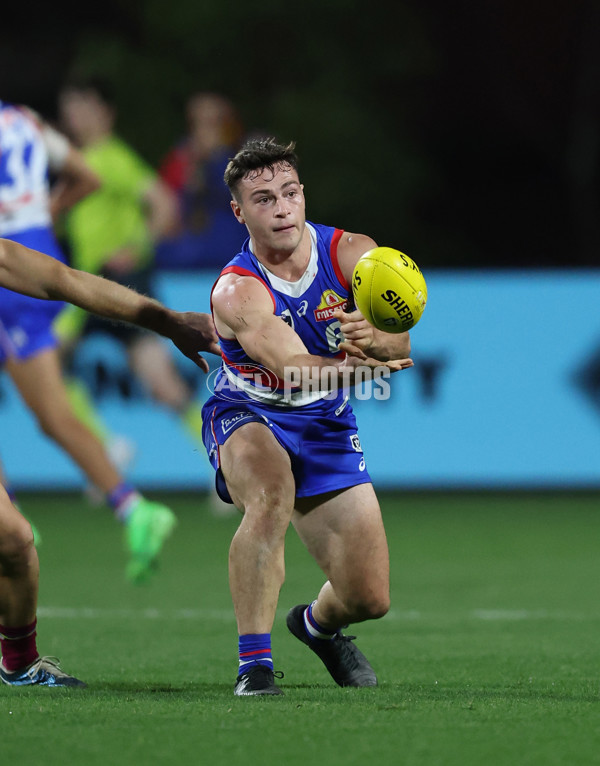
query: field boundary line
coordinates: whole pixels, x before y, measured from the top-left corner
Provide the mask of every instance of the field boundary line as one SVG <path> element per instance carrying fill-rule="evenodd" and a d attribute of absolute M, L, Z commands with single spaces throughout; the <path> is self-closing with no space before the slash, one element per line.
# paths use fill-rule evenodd
<path fill-rule="evenodd" d="M 235 622 L 233 609 L 188 608 L 174 609 L 140 608 L 68 607 L 43 605 L 38 608 L 38 617 L 44 619 L 81 619 L 85 620 L 124 619 L 191 621 L 208 620 L 218 622 Z M 508 622 L 548 620 L 565 622 L 570 621 L 582 622 L 600 618 L 600 614 L 571 612 L 558 610 L 533 609 L 489 609 L 482 608 L 456 612 L 423 612 L 416 610 L 392 610 L 385 616 L 384 621 L 405 622 L 430 621 L 460 621 L 469 620 L 487 622 Z M 287 609 L 278 609 L 277 617 L 285 616 Z"/>

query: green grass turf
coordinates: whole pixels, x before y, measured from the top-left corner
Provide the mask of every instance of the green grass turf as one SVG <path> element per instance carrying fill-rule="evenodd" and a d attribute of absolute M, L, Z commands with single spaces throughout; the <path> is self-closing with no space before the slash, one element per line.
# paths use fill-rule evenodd
<path fill-rule="evenodd" d="M 38 643 L 42 653 L 59 655 L 65 669 L 89 682 L 86 690 L 0 688 L 0 752 L 5 765 L 102 764 L 307 764 L 505 765 L 600 764 L 600 614 L 599 583 L 600 494 L 490 494 L 394 494 L 381 499 L 392 558 L 392 612 L 379 622 L 353 626 L 360 644 L 380 676 L 378 689 L 339 689 L 310 651 L 286 632 L 284 615 L 290 606 L 313 598 L 322 577 L 291 529 L 287 546 L 287 574 L 273 636 L 275 665 L 285 672 L 283 699 L 236 699 L 232 693 L 236 670 L 237 637 L 227 585 L 227 550 L 236 520 L 212 518 L 203 499 L 179 494 L 168 499 L 181 519 L 165 553 L 161 571 L 149 586 L 136 588 L 125 583 L 121 530 L 106 511 L 88 511 L 78 496 L 22 496 L 22 506 L 43 534 Z"/>

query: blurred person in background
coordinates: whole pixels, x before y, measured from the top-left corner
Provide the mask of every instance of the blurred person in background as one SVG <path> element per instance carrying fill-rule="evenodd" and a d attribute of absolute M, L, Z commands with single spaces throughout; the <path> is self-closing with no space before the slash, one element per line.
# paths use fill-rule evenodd
<path fill-rule="evenodd" d="M 149 502 L 122 476 L 110 459 L 103 444 L 78 416 L 70 402 L 62 371 L 57 339 L 52 331 L 52 321 L 61 307 L 61 303 L 41 301 L 0 287 L 0 364 L 10 376 L 25 404 L 35 417 L 41 430 L 68 454 L 94 485 L 100 488 L 117 519 L 125 524 L 126 538 L 130 553 L 128 576 L 134 581 L 144 580 L 151 572 L 158 550 L 151 557 L 147 549 L 156 547 L 156 539 L 167 540 L 176 522 L 175 517 L 165 505 Z M 0 236 L 40 251 L 62 262 L 66 261 L 53 232 L 53 217 L 99 188 L 100 180 L 77 149 L 64 137 L 27 108 L 0 102 Z M 50 191 L 49 173 L 53 173 L 57 180 Z M 7 486 L 12 503 L 16 502 L 15 493 Z"/>
<path fill-rule="evenodd" d="M 170 338 L 179 350 L 206 372 L 209 367 L 198 352 L 205 351 L 219 353 L 212 321 L 209 315 L 173 312 L 155 301 L 110 281 L 79 271 L 74 271 L 56 259 L 6 239 L 0 239 L 0 285 L 36 299 L 41 306 L 47 306 L 49 301 L 68 301 L 107 318 L 132 323 Z M 0 483 L 0 681 L 11 686 L 40 685 L 54 687 L 82 687 L 86 684 L 64 672 L 55 658 L 40 656 L 36 643 L 37 620 L 36 614 L 39 585 L 39 562 L 31 528 Z M 157 555 L 162 543 L 162 537 L 155 535 L 147 541 Z"/>
<path fill-rule="evenodd" d="M 111 87 L 102 80 L 91 78 L 66 84 L 59 93 L 59 109 L 62 126 L 80 149 L 84 158 L 101 180 L 102 187 L 70 209 L 65 224 L 72 266 L 96 274 L 100 274 L 147 295 L 153 295 L 155 244 L 173 228 L 177 220 L 177 202 L 175 196 L 147 163 L 113 131 L 117 115 Z M 197 444 L 201 444 L 201 407 L 194 399 L 194 393 L 179 373 L 169 352 L 159 338 L 136 327 L 109 326 L 75 307 L 69 307 L 58 318 L 54 326 L 67 356 L 73 352 L 81 338 L 95 332 L 107 333 L 125 347 L 130 369 L 155 401 L 169 409 L 179 420 Z M 101 422 L 83 384 L 71 391 L 81 414 L 101 438 L 110 439 L 110 433 Z"/>
<path fill-rule="evenodd" d="M 241 140 L 242 128 L 237 112 L 231 101 L 222 95 L 209 92 L 196 92 L 189 97 L 186 104 L 187 135 L 167 153 L 159 169 L 160 176 L 176 195 L 178 202 L 178 222 L 176 230 L 159 243 L 157 249 L 157 266 L 166 269 L 194 268 L 219 270 L 233 251 L 238 252 L 246 235 L 245 231 L 231 215 L 229 194 L 222 177 L 229 158 L 236 152 Z"/>

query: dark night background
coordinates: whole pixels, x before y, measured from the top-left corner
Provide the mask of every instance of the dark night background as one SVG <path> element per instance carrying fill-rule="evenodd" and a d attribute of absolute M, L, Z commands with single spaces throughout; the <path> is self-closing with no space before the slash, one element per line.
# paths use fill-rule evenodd
<path fill-rule="evenodd" d="M 459 0 L 401 0 L 393 4 L 352 0 L 309 0 L 293 4 L 264 0 L 261 4 L 189 0 L 109 0 L 68 13 L 55 4 L 47 11 L 25 7 L 4 18 L 0 31 L 0 99 L 31 104 L 51 120 L 56 115 L 56 95 L 63 80 L 73 73 L 102 74 L 115 84 L 119 107 L 119 132 L 155 166 L 183 130 L 183 102 L 192 89 L 214 89 L 231 97 L 239 108 L 246 131 L 267 130 L 283 139 L 296 138 L 311 219 L 372 235 L 378 242 L 410 252 L 423 267 L 597 267 L 599 250 L 600 4 L 594 0 Z"/>

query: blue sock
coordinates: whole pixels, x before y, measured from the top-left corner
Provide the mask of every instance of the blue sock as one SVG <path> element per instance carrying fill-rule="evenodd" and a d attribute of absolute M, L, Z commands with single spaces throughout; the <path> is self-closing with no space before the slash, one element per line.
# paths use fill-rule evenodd
<path fill-rule="evenodd" d="M 139 497 L 139 495 L 134 487 L 124 480 L 107 495 L 107 502 L 115 514 L 121 521 L 125 521 L 130 510 L 133 501 Z"/>
<path fill-rule="evenodd" d="M 10 500 L 13 505 L 18 505 L 18 500 L 17 502 L 16 494 L 12 488 L 12 487 L 7 484 L 3 484 L 4 488 L 7 493 Z"/>
<path fill-rule="evenodd" d="M 331 640 L 336 635 L 337 631 L 332 631 L 322 626 L 317 622 L 312 613 L 313 607 L 316 602 L 314 602 L 308 606 L 304 613 L 304 624 L 305 630 L 311 640 Z"/>
<path fill-rule="evenodd" d="M 263 634 L 247 634 L 239 636 L 239 675 L 241 675 L 254 665 L 263 665 L 273 670 L 273 664 L 271 652 L 271 633 Z"/>

